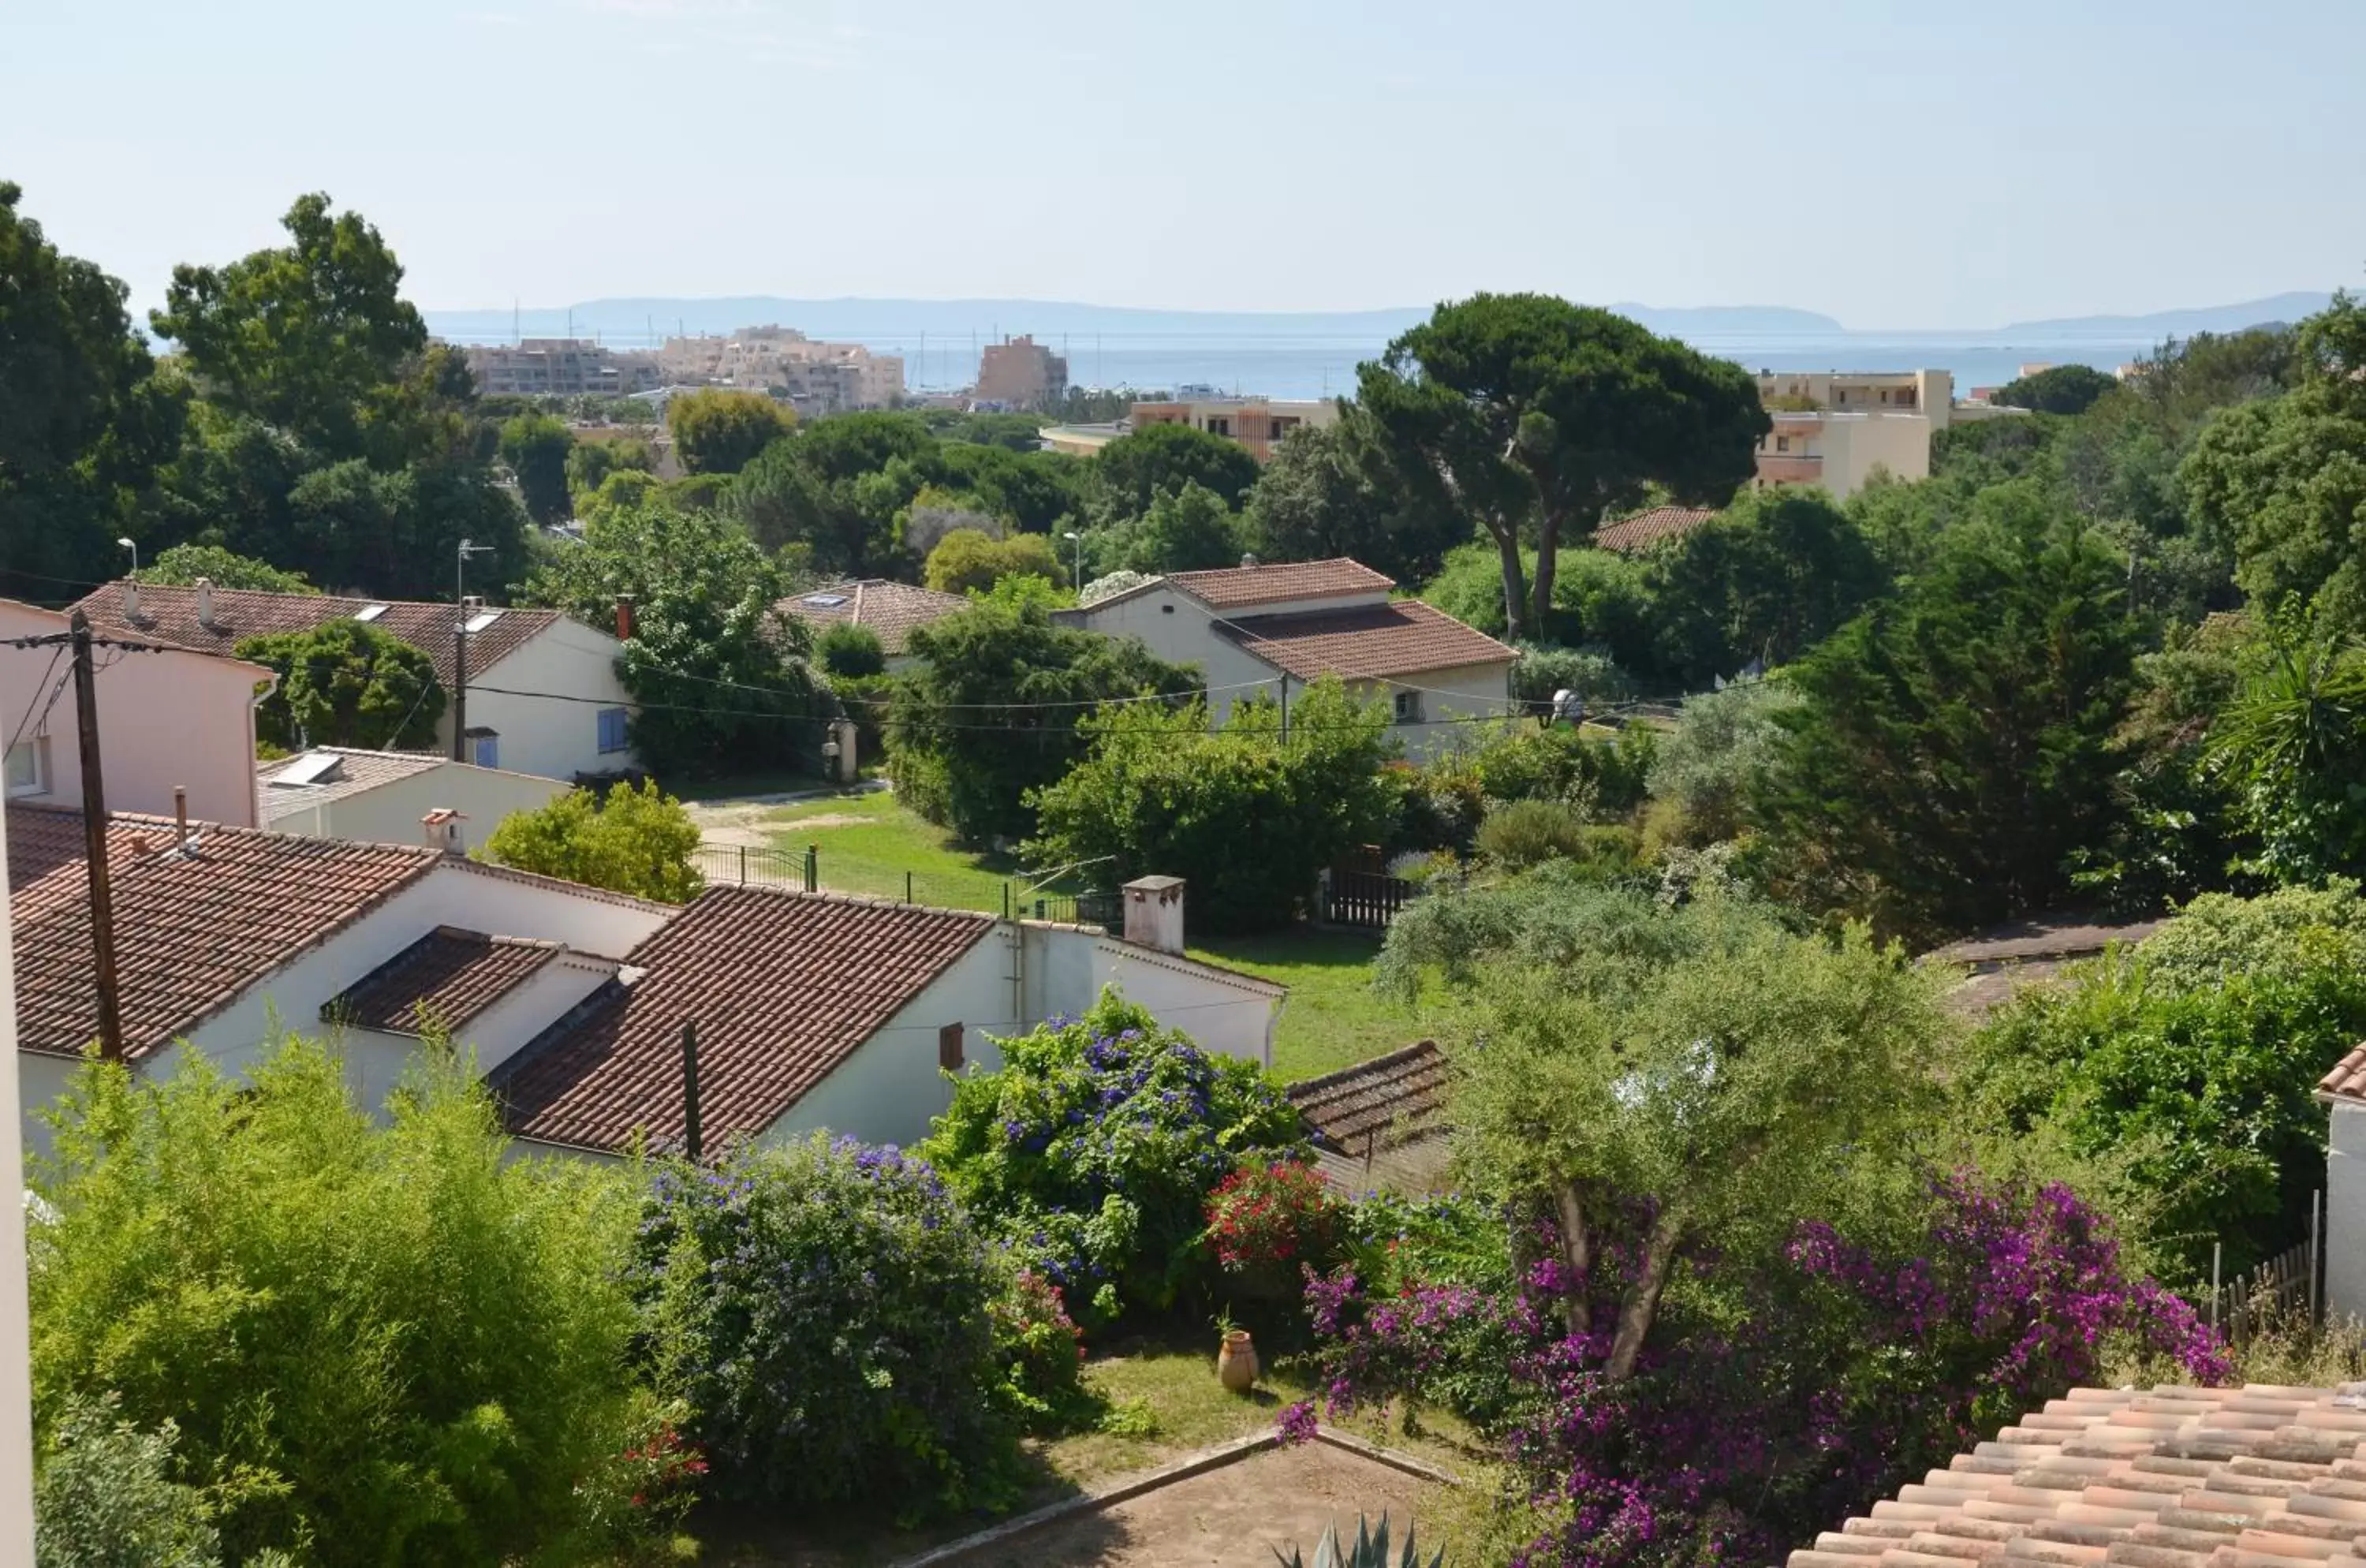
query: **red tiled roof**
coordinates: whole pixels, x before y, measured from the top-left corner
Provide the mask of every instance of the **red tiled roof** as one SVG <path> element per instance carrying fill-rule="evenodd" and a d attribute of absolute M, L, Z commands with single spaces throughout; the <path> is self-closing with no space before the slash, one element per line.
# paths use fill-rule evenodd
<path fill-rule="evenodd" d="M 1324 560 L 1283 563 L 1170 573 L 1164 580 L 1214 608 L 1230 609 L 1309 599 L 1383 593 L 1396 586 L 1393 580 L 1348 558 Z"/>
<path fill-rule="evenodd" d="M 776 609 L 818 626 L 842 622 L 866 626 L 878 635 L 884 651 L 891 658 L 904 654 L 908 635 L 912 629 L 971 607 L 971 602 L 963 596 L 881 579 L 869 579 L 838 583 L 778 602 Z M 835 605 L 815 602 L 828 597 L 839 597 L 845 602 Z"/>
<path fill-rule="evenodd" d="M 2251 1385 L 2239 1388 L 2075 1389 L 1912 1484 L 1788 1556 L 1789 1568 L 2049 1568 L 2087 1564 L 2133 1568 L 2366 1568 L 2366 1383 L 2331 1389 Z"/>
<path fill-rule="evenodd" d="M 635 978 L 613 982 L 500 1066 L 489 1079 L 503 1100 L 510 1130 L 522 1137 L 591 1148 L 624 1148 L 638 1132 L 657 1140 L 679 1140 L 685 1131 L 681 1077 L 681 1029 L 689 1021 L 698 1028 L 703 1140 L 710 1146 L 762 1130 L 795 1104 L 995 925 L 992 916 L 813 894 L 727 887 L 708 889 L 677 919 L 626 955 Z M 933 1054 L 934 1041 L 914 1041 L 912 1050 Z"/>
<path fill-rule="evenodd" d="M 1515 650 L 1418 600 L 1398 600 L 1377 604 L 1245 618 L 1219 624 L 1218 630 L 1240 642 L 1246 651 L 1303 680 L 1335 674 L 1344 679 L 1378 678 L 1513 661 Z"/>
<path fill-rule="evenodd" d="M 2338 1099 L 2366 1103 L 2366 1043 L 2361 1043 L 2348 1054 L 2320 1081 L 2316 1088 L 2318 1098 L 2328 1100 Z"/>
<path fill-rule="evenodd" d="M 1667 539 L 1680 537 L 1719 514 L 1712 509 L 1663 506 L 1600 527 L 1591 541 L 1599 548 L 1623 553 L 1641 548 Z"/>
<path fill-rule="evenodd" d="M 116 813 L 107 827 L 120 1005 L 127 1053 L 137 1057 L 170 1043 L 303 951 L 314 947 L 434 868 L 444 857 L 433 848 L 317 840 L 194 822 L 190 852 L 175 852 L 171 819 Z M 34 1050 L 76 1053 L 97 1036 L 94 968 L 80 813 L 11 804 L 6 812 L 19 1043 Z"/>
<path fill-rule="evenodd" d="M 323 1021 L 387 1032 L 416 1034 L 432 1028 L 457 1030 L 512 988 L 535 973 L 563 951 L 558 943 L 488 934 L 445 925 L 427 934 L 321 1008 Z"/>
<path fill-rule="evenodd" d="M 128 622 L 137 634 L 169 640 L 194 650 L 230 656 L 240 640 L 252 637 L 309 630 L 381 604 L 384 611 L 367 623 L 425 651 L 434 662 L 438 680 L 447 687 L 455 683 L 454 631 L 456 610 L 452 604 L 215 589 L 213 625 L 198 621 L 195 588 L 140 583 L 138 589 L 139 615 Z M 558 611 L 544 609 L 504 609 L 489 627 L 469 637 L 471 675 L 490 669 L 561 618 Z M 123 582 L 98 589 L 77 604 L 92 617 L 126 625 Z"/>
<path fill-rule="evenodd" d="M 1289 1085 L 1285 1092 L 1320 1143 L 1358 1155 L 1372 1147 L 1392 1145 L 1435 1132 L 1445 1100 L 1448 1079 L 1446 1058 L 1435 1041 L 1425 1041 L 1348 1068 Z"/>

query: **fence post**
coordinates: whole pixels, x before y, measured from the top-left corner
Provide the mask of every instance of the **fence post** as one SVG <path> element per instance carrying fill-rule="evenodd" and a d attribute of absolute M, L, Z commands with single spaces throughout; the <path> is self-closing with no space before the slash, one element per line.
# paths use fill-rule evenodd
<path fill-rule="evenodd" d="M 2219 1329 L 2222 1247 L 2223 1243 L 2214 1240 L 2210 1303 L 2210 1325 L 2214 1337 Z"/>
<path fill-rule="evenodd" d="M 806 853 L 804 867 L 805 891 L 810 893 L 817 891 L 817 844 L 808 844 Z"/>
<path fill-rule="evenodd" d="M 743 842 L 738 847 L 738 885 L 744 887 L 747 884 L 747 845 Z"/>
<path fill-rule="evenodd" d="M 904 902 L 908 906 L 914 902 L 913 890 L 913 873 L 907 869 L 905 874 L 906 883 Z"/>
<path fill-rule="evenodd" d="M 2321 1258 L 2321 1221 L 2324 1193 L 2321 1190 L 2313 1195 L 2312 1203 L 2308 1261 L 2307 1303 L 2310 1321 L 2315 1324 L 2318 1316 L 2319 1275 Z"/>
<path fill-rule="evenodd" d="M 1012 903 L 1010 883 L 1007 878 L 1002 887 L 1003 919 L 1007 921 L 1010 919 Z"/>

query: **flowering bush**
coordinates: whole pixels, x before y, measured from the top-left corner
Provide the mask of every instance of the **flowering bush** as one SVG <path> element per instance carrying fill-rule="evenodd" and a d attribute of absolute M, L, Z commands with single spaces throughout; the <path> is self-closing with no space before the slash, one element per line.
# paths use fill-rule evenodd
<path fill-rule="evenodd" d="M 1303 1148 L 1297 1115 L 1279 1089 L 1253 1063 L 1209 1055 L 1111 991 L 1078 1021 L 1053 1020 L 1028 1035 L 1001 1042 L 1003 1066 L 964 1077 L 922 1151 L 1024 1266 L 1063 1290 L 1069 1309 L 1090 1325 L 1106 1322 L 1126 1307 L 1165 1310 L 1204 1264 L 1199 1246 L 1206 1199 L 1246 1154 Z"/>
<path fill-rule="evenodd" d="M 632 1280 L 648 1325 L 645 1342 L 658 1385 L 689 1403 L 688 1435 L 704 1449 L 723 1495 L 803 1504 L 897 1498 L 901 1514 L 1002 1504 L 1011 1493 L 1016 1434 L 997 1393 L 1004 1380 L 988 1305 L 1002 1286 L 997 1268 L 959 1202 L 927 1163 L 883 1147 L 820 1136 L 783 1147 L 741 1151 L 718 1169 L 667 1167 L 654 1179 L 637 1239 Z"/>
<path fill-rule="evenodd" d="M 1022 1425 L 1035 1430 L 1057 1429 L 1098 1412 L 1098 1402 L 1080 1375 L 1087 1354 L 1081 1333 L 1066 1311 L 1060 1289 L 1031 1270 L 1021 1269 L 1007 1290 L 990 1303 L 997 1359 L 1004 1371 L 999 1393 Z"/>
<path fill-rule="evenodd" d="M 1326 1267 L 1338 1246 L 1343 1226 L 1342 1205 L 1313 1167 L 1287 1160 L 1247 1164 L 1223 1179 L 1211 1195 L 1206 1207 L 1207 1238 L 1221 1266 L 1230 1274 L 1273 1272 L 1293 1276 L 1301 1265 Z"/>
<path fill-rule="evenodd" d="M 1334 1412 L 1402 1394 L 1444 1401 L 1502 1443 L 1544 1526 L 1517 1563 L 1611 1565 L 1765 1559 L 1949 1456 L 2005 1418 L 2096 1374 L 2108 1350 L 2131 1340 L 2209 1381 L 2226 1369 L 2185 1305 L 2124 1270 L 2107 1224 L 2064 1189 L 2003 1187 L 1961 1173 L 1932 1181 L 1926 1220 L 1884 1245 L 1851 1240 L 1826 1223 L 1799 1224 L 1774 1255 L 1701 1248 L 1681 1260 L 1662 1325 L 1630 1378 L 1606 1375 L 1612 1314 L 1596 1307 L 1585 1332 L 1570 1331 L 1572 1301 L 1610 1302 L 1636 1259 L 1611 1252 L 1589 1280 L 1572 1277 L 1549 1243 L 1509 1292 L 1412 1282 L 1391 1296 L 1367 1293 L 1349 1269 L 1309 1283 L 1308 1305 L 1324 1348 L 1326 1395 Z"/>

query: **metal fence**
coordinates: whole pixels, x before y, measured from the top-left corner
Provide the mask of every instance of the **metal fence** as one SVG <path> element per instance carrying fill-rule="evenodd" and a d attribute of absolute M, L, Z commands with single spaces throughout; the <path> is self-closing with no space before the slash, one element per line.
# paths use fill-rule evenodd
<path fill-rule="evenodd" d="M 817 887 L 816 856 L 812 851 L 796 852 L 764 846 L 702 843 L 697 852 L 697 865 L 708 886 L 783 887 L 813 892 Z"/>
<path fill-rule="evenodd" d="M 701 843 L 696 863 L 708 886 L 749 886 L 835 892 L 942 908 L 973 909 L 1010 918 L 1097 926 L 1115 933 L 1123 928 L 1121 896 L 1102 890 L 1043 890 L 1018 878 L 996 878 L 963 873 L 834 866 L 816 845 L 799 849 L 725 843 Z"/>

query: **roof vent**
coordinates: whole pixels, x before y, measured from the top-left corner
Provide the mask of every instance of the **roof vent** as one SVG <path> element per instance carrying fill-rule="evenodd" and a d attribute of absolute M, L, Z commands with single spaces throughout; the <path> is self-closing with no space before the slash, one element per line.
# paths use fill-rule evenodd
<path fill-rule="evenodd" d="M 195 615 L 199 625 L 208 630 L 216 629 L 214 586 L 209 578 L 200 576 L 195 584 Z"/>
<path fill-rule="evenodd" d="M 1256 557 L 1252 553 L 1245 553 L 1240 559 L 1240 567 L 1245 570 L 1254 569 L 1259 564 Z"/>

